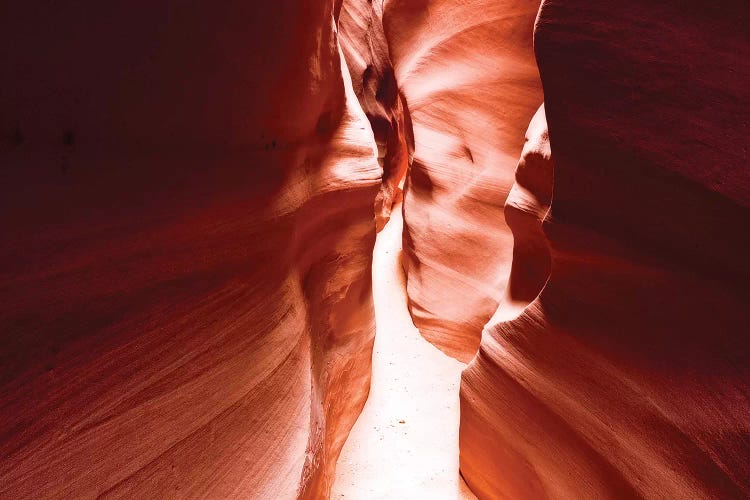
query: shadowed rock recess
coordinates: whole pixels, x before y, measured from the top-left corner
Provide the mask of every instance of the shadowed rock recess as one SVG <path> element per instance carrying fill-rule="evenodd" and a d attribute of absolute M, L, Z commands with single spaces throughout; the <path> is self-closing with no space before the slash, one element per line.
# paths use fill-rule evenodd
<path fill-rule="evenodd" d="M 750 498 L 750 153 L 750 9 L 744 0 L 714 2 L 539 0 L 279 0 L 271 2 L 46 2 L 33 0 L 4 4 L 0 18 L 0 453 L 0 498 L 235 498 L 270 499 L 479 498 L 483 499 Z"/>

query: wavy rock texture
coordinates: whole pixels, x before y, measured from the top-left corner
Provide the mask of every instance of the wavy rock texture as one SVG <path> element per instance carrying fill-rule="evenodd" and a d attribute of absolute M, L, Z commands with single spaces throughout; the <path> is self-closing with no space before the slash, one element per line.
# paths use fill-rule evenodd
<path fill-rule="evenodd" d="M 526 306 L 535 299 L 547 281 L 550 271 L 550 251 L 542 225 L 544 219 L 548 212 L 552 195 L 553 173 L 553 165 L 544 105 L 542 105 L 533 117 L 526 133 L 524 146 L 516 169 L 515 182 L 506 200 L 504 213 L 506 222 L 513 234 L 513 253 L 511 269 L 504 295 L 490 323 L 512 319 L 520 314 Z"/>
<path fill-rule="evenodd" d="M 345 0 L 342 4 L 339 25 L 340 40 L 352 81 L 354 91 L 371 125 L 378 150 L 378 159 L 383 171 L 383 184 L 376 198 L 375 212 L 377 229 L 381 230 L 390 218 L 393 205 L 401 200 L 403 182 L 414 147 L 410 118 L 402 96 L 399 91 L 390 57 L 388 44 L 383 28 L 383 0 Z"/>
<path fill-rule="evenodd" d="M 434 1 L 392 0 L 387 2 L 383 19 L 397 81 L 407 104 L 413 126 L 415 148 L 404 196 L 404 256 L 407 273 L 410 310 L 416 326 L 426 338 L 451 355 L 467 362 L 477 351 L 482 327 L 494 312 L 505 290 L 511 260 L 512 236 L 504 222 L 503 203 L 513 183 L 513 173 L 523 142 L 522 132 L 542 100 L 539 79 L 532 51 L 532 29 L 539 2 L 520 0 L 442 0 Z"/>
<path fill-rule="evenodd" d="M 480 498 L 743 498 L 750 495 L 750 372 L 750 346 L 747 339 L 750 213 L 750 177 L 747 152 L 750 68 L 749 11 L 743 2 L 727 1 L 690 7 L 681 2 L 585 2 L 581 0 L 548 0 L 543 4 L 536 29 L 535 46 L 544 89 L 551 153 L 554 160 L 553 202 L 543 226 L 551 254 L 551 274 L 541 294 L 517 318 L 501 313 L 485 328 L 479 354 L 464 372 L 461 391 L 460 468 L 469 486 Z"/>
<path fill-rule="evenodd" d="M 139 7 L 131 2 L 19 2 L 4 7 L 0 22 L 1 83 L 0 306 L 0 498 L 175 497 L 326 498 L 339 451 L 367 396 L 374 325 L 369 271 L 375 234 L 372 207 L 382 177 L 369 124 L 359 107 L 339 51 L 332 2 L 283 0 L 276 2 L 226 2 L 208 5 L 161 1 Z"/>

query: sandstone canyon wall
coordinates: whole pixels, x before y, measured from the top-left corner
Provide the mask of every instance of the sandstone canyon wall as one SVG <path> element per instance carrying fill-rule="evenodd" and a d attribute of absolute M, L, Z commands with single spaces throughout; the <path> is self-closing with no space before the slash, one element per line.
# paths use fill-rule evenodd
<path fill-rule="evenodd" d="M 480 498 L 746 498 L 750 493 L 750 343 L 748 339 L 750 215 L 750 177 L 748 148 L 750 105 L 750 10 L 744 2 L 585 2 L 581 0 L 545 0 L 535 29 L 535 49 L 544 90 L 549 147 L 537 148 L 536 158 L 554 167 L 552 204 L 542 226 L 551 257 L 551 272 L 541 294 L 523 310 L 499 311 L 483 332 L 480 351 L 463 374 L 460 439 L 462 475 Z M 544 251 L 515 255 L 512 280 L 528 279 L 527 292 L 539 288 L 537 274 L 517 273 L 530 259 L 544 262 Z M 528 218 L 524 224 L 513 226 L 517 244 L 527 241 L 538 225 Z M 530 128 L 530 143 L 545 144 L 539 114 Z M 533 202 L 526 212 L 544 216 L 541 203 Z M 519 192 L 529 192 L 518 177 Z"/>
<path fill-rule="evenodd" d="M 523 131 L 543 99 L 532 48 L 532 33 L 539 2 L 531 0 L 442 0 L 432 1 L 390 0 L 386 5 L 383 21 L 397 80 L 411 116 L 415 148 L 404 195 L 404 253 L 410 309 L 414 322 L 424 336 L 447 353 L 467 362 L 476 353 L 482 329 L 503 295 L 511 263 L 512 236 L 504 221 L 503 204 L 513 182 L 513 173 L 523 142 Z"/>
<path fill-rule="evenodd" d="M 0 498 L 328 498 L 338 454 L 368 395 L 374 326 L 370 278 L 373 243 L 404 187 L 403 254 L 410 314 L 423 336 L 450 355 L 469 362 L 461 383 L 460 468 L 467 483 L 479 498 L 742 498 L 750 496 L 750 345 L 749 340 L 750 154 L 750 11 L 744 1 L 690 2 L 547 0 L 522 0 L 288 0 L 199 4 L 173 1 L 52 3 L 33 1 L 4 5 L 0 30 Z"/>
<path fill-rule="evenodd" d="M 414 148 L 411 122 L 403 96 L 399 90 L 390 56 L 390 51 L 383 26 L 384 0 L 347 0 L 342 2 L 339 23 L 340 39 L 355 93 L 371 125 L 378 150 L 378 160 L 383 169 L 383 184 L 376 198 L 375 214 L 378 232 L 389 219 L 393 205 L 401 199 L 403 182 Z"/>
<path fill-rule="evenodd" d="M 32 1 L 6 4 L 0 17 L 1 192 L 0 197 L 0 498 L 182 497 L 255 498 L 327 497 L 338 453 L 365 400 L 369 385 L 373 324 L 370 271 L 374 234 L 373 205 L 382 177 L 370 127 L 357 102 L 338 45 L 333 1 L 283 0 L 271 2 L 100 2 L 56 3 Z"/>

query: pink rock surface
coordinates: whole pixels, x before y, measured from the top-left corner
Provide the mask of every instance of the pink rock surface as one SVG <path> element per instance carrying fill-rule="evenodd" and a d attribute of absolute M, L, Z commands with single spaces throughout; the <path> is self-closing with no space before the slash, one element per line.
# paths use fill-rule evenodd
<path fill-rule="evenodd" d="M 548 279 L 550 271 L 550 250 L 542 225 L 549 209 L 552 195 L 553 173 L 553 165 L 544 105 L 542 105 L 533 117 L 526 133 L 525 142 L 516 170 L 516 180 L 506 200 L 504 213 L 506 222 L 513 232 L 513 253 L 511 269 L 505 293 L 495 314 L 491 319 L 491 323 L 515 318 L 532 301 L 536 298 Z"/>
<path fill-rule="evenodd" d="M 347 0 L 342 3 L 339 24 L 339 31 L 342 49 L 345 56 L 355 93 L 371 125 L 378 150 L 378 160 L 383 169 L 383 183 L 375 201 L 376 230 L 381 230 L 390 217 L 394 204 L 402 199 L 403 182 L 414 146 L 410 118 L 402 95 L 399 90 L 391 60 L 389 48 L 382 22 L 384 5 L 384 0 Z"/>
<path fill-rule="evenodd" d="M 415 146 L 413 162 L 407 178 L 404 206 L 404 252 L 410 310 L 415 323 L 425 337 L 449 354 L 467 362 L 476 353 L 482 328 L 503 296 L 511 263 L 512 236 L 504 222 L 503 204 L 513 182 L 513 173 L 523 142 L 523 131 L 542 100 L 539 79 L 532 50 L 532 29 L 539 2 L 512 0 L 442 0 L 432 2 L 393 0 L 387 2 L 383 19 L 397 81 L 407 104 L 413 126 Z"/>
<path fill-rule="evenodd" d="M 747 165 L 750 46 L 746 29 L 750 14 L 745 3 L 731 1 L 688 7 L 680 2 L 585 2 L 581 0 L 549 0 L 543 3 L 536 29 L 535 48 L 544 88 L 551 156 L 554 160 L 553 199 L 543 227 L 551 254 L 551 273 L 540 295 L 519 314 L 499 313 L 485 328 L 479 353 L 463 374 L 461 393 L 461 471 L 470 487 L 481 498 L 743 498 L 750 495 L 750 400 L 750 346 L 747 335 L 750 215 L 750 176 Z"/>

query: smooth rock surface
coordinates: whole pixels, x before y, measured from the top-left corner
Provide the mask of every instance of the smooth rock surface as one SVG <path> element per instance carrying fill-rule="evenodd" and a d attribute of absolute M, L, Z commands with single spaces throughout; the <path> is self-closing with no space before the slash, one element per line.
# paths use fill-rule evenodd
<path fill-rule="evenodd" d="M 543 227 L 551 254 L 551 276 L 539 296 L 518 315 L 500 313 L 485 328 L 479 353 L 463 374 L 461 390 L 461 472 L 479 498 L 744 498 L 750 495 L 750 345 L 747 326 L 750 231 L 750 177 L 747 146 L 750 93 L 750 41 L 746 35 L 750 13 L 745 3 L 729 1 L 689 6 L 681 2 L 546 0 L 536 25 L 535 48 L 544 88 L 550 151 L 554 164 L 553 199 Z"/>
<path fill-rule="evenodd" d="M 382 177 L 369 123 L 356 100 L 337 42 L 333 2 L 283 0 L 276 2 L 226 2 L 207 4 L 161 1 L 136 6 L 130 2 L 20 2 L 4 6 L 0 22 L 0 133 L 0 423 L 0 498 L 294 498 L 326 498 L 331 487 L 336 458 L 367 396 L 374 329 L 369 268 L 374 240 L 373 205 Z"/>
<path fill-rule="evenodd" d="M 378 150 L 378 160 L 383 169 L 383 183 L 375 202 L 376 227 L 379 232 L 389 219 L 394 205 L 402 199 L 403 181 L 414 149 L 412 127 L 403 96 L 399 90 L 390 56 L 390 52 L 382 21 L 385 0 L 346 0 L 342 2 L 339 23 L 339 32 L 342 48 L 352 80 L 353 89 L 371 125 Z"/>
<path fill-rule="evenodd" d="M 750 11 L 745 0 L 709 2 L 545 0 L 537 19 L 538 0 L 282 0 L 271 2 L 52 2 L 30 1 L 4 4 L 0 18 L 0 403 L 0 498 L 236 498 L 421 497 L 470 497 L 455 468 L 479 498 L 750 498 L 750 350 L 748 337 L 750 218 Z M 368 397 L 375 326 L 371 281 L 376 230 L 383 227 L 376 260 L 379 329 L 373 394 L 346 447 L 345 441 Z M 390 219 L 408 166 L 404 195 L 403 276 L 398 268 L 398 214 Z M 470 361 L 460 381 L 460 427 L 457 437 L 456 386 L 463 362 Z"/>
<path fill-rule="evenodd" d="M 496 310 L 507 283 L 512 255 L 512 236 L 504 221 L 503 204 L 513 183 L 513 174 L 523 143 L 523 132 L 543 99 L 532 48 L 532 28 L 540 2 L 525 0 L 442 0 L 434 1 L 392 0 L 386 3 L 383 20 L 397 81 L 409 110 L 414 134 L 414 158 L 406 181 L 404 208 L 404 254 L 410 310 L 415 324 L 425 337 L 447 353 L 464 361 L 470 360 L 478 348 L 482 327 Z"/>

